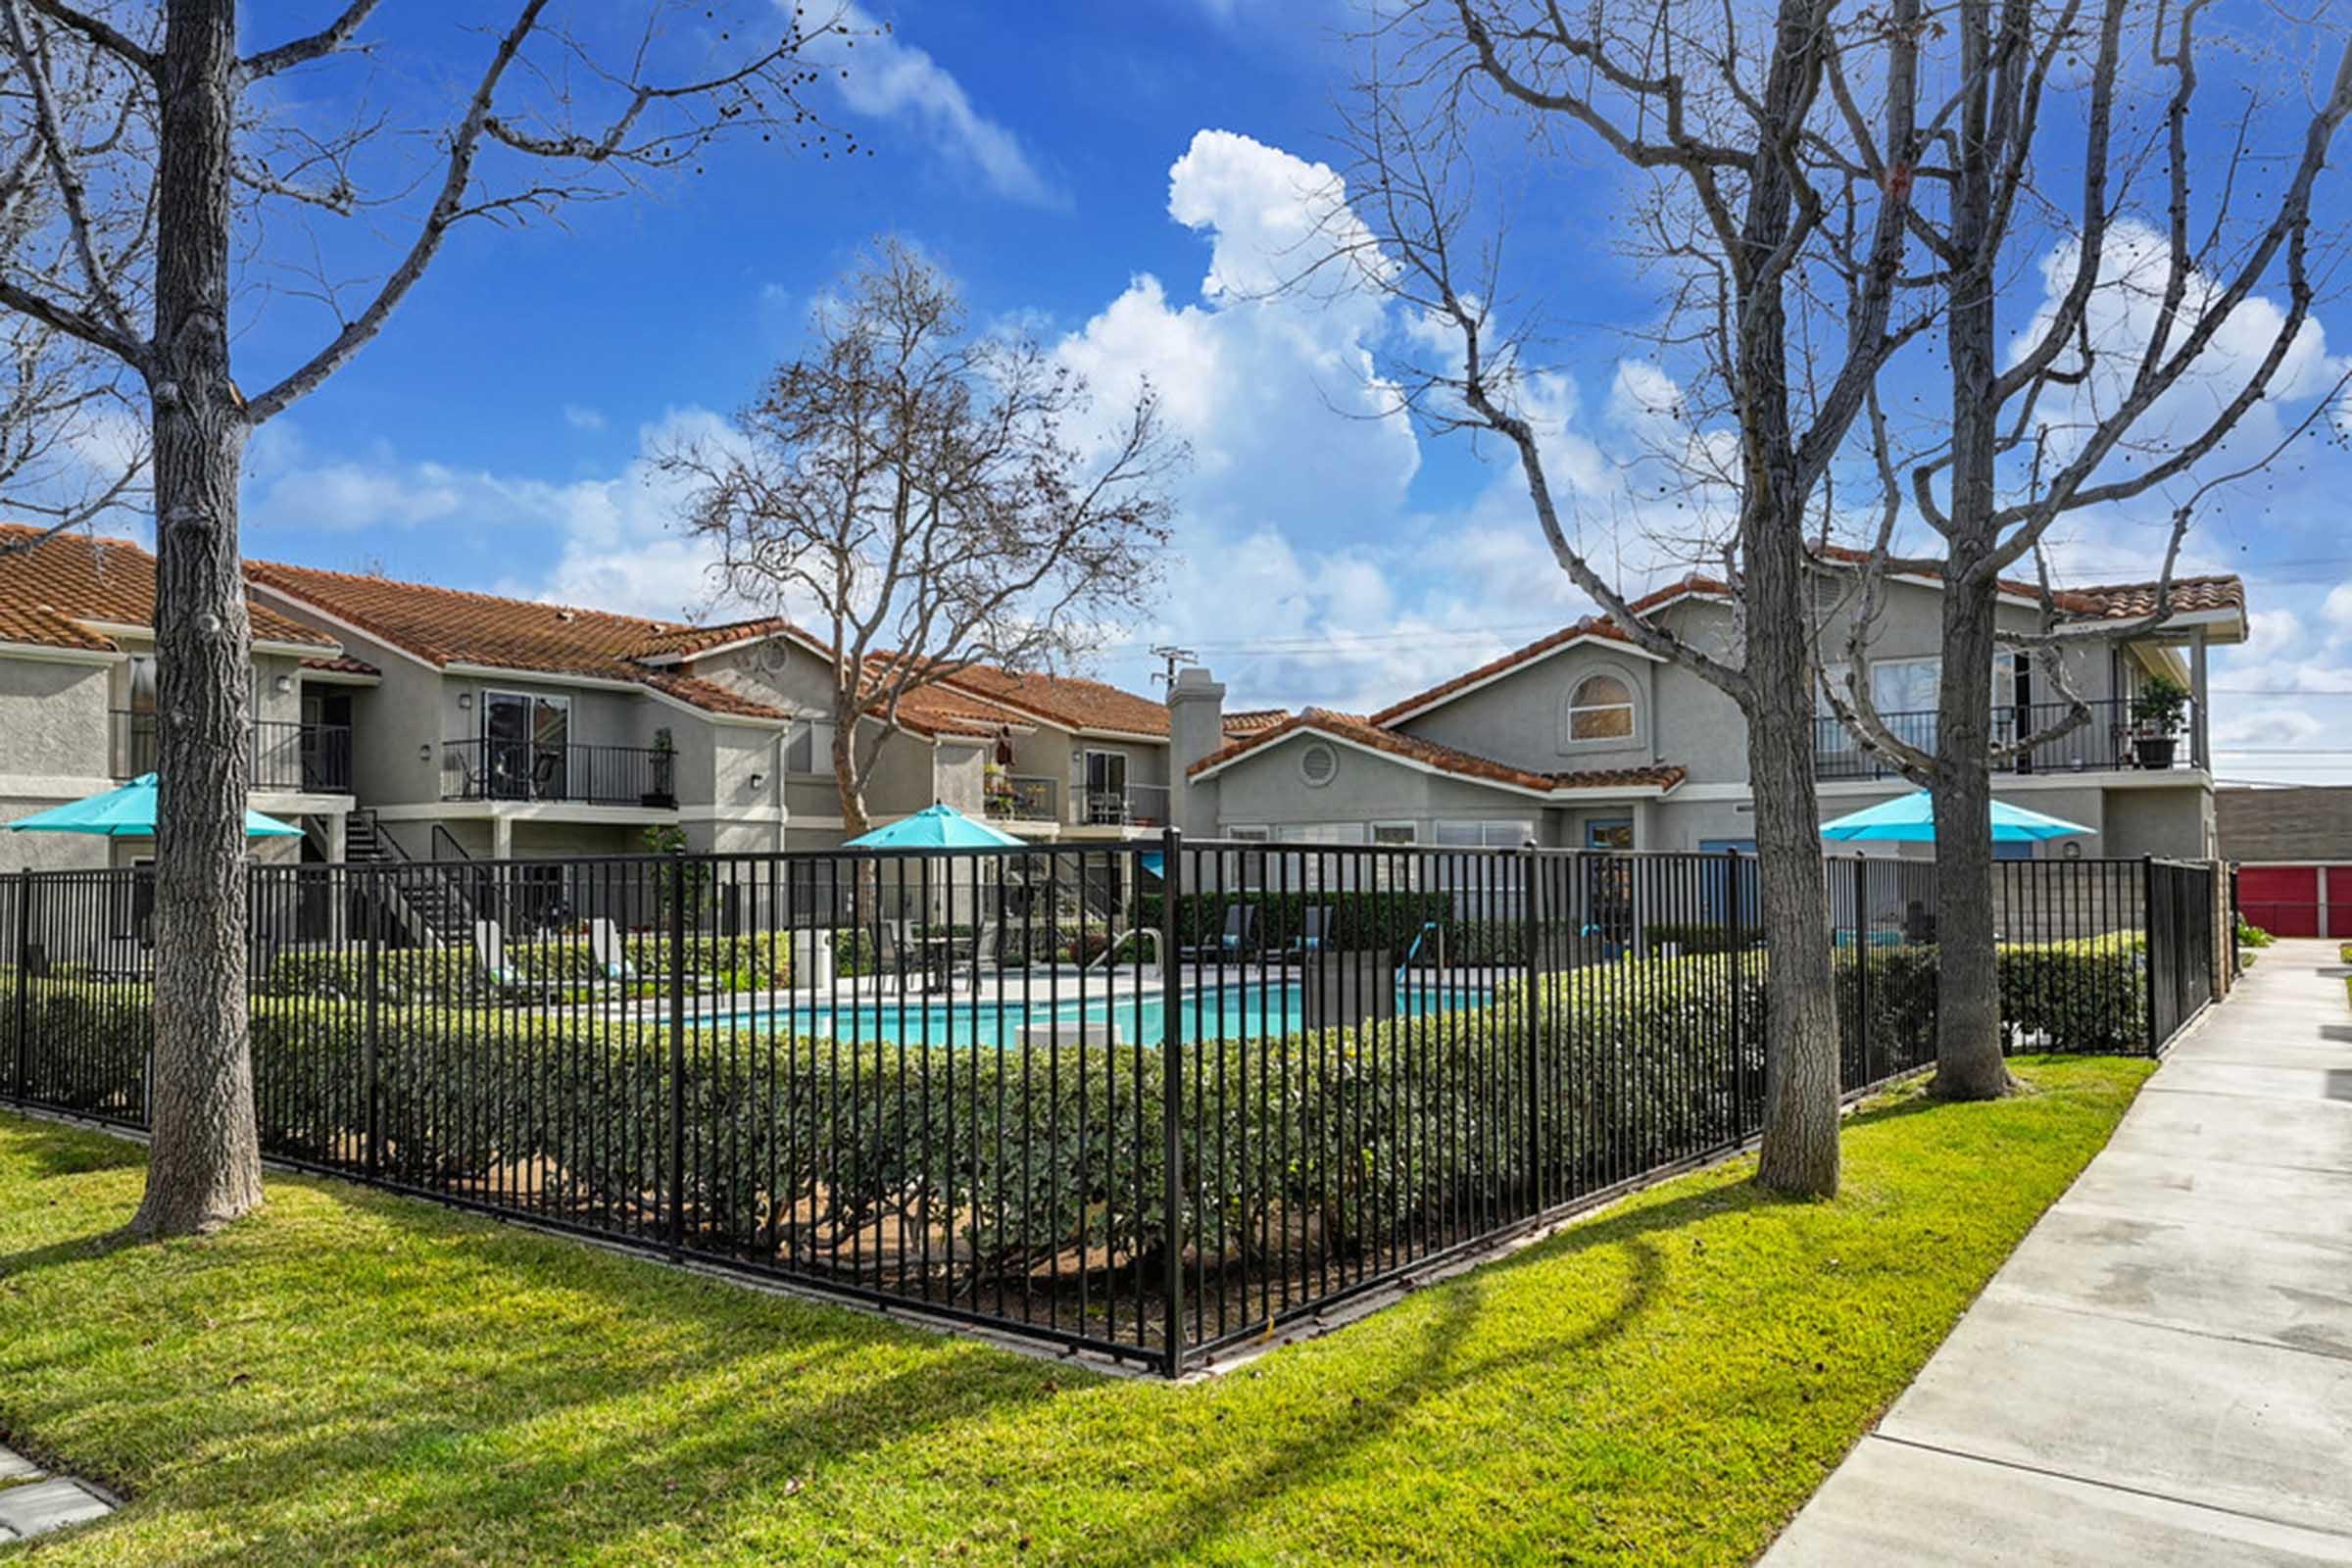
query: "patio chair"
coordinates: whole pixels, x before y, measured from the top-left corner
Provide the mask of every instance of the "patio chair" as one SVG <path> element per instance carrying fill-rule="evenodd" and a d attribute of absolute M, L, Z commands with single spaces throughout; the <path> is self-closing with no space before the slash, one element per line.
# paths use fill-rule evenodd
<path fill-rule="evenodd" d="M 493 986 L 511 995 L 544 997 L 555 990 L 554 982 L 527 974 L 511 966 L 504 952 L 503 930 L 496 920 L 478 920 L 472 923 L 472 944 L 477 960 Z"/>
<path fill-rule="evenodd" d="M 1187 959 L 1236 957 L 1254 948 L 1257 908 L 1254 904 L 1237 904 L 1227 906 L 1224 928 L 1218 941 L 1213 944 L 1200 944 L 1184 950 L 1181 956 Z"/>
<path fill-rule="evenodd" d="M 601 981 L 625 984 L 637 981 L 641 976 L 627 956 L 625 946 L 614 923 L 608 918 L 594 918 L 586 923 L 595 977 Z"/>
<path fill-rule="evenodd" d="M 1333 911 L 1329 906 L 1315 906 L 1305 908 L 1301 930 L 1285 950 L 1285 956 L 1295 961 L 1324 950 L 1329 946 Z"/>

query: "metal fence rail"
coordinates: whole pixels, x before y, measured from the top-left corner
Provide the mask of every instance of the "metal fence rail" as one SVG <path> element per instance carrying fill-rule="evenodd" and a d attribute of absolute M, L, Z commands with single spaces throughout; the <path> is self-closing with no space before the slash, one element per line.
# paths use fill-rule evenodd
<path fill-rule="evenodd" d="M 1257 1334 L 1636 1181 L 1735 1149 L 1760 1129 L 1769 985 L 1754 861 L 1743 856 L 1181 843 L 956 853 L 621 858 L 466 863 L 462 934 L 443 896 L 452 867 L 424 862 L 253 867 L 249 986 L 258 1108 L 266 1152 L 287 1162 L 539 1223 L 1180 1369 Z M 2153 860 L 2003 863 L 1996 884 L 2004 1023 L 2014 1049 L 2154 1052 L 2211 996 L 2212 871 Z M 20 873 L 0 906 L 6 983 L 0 1095 L 11 1102 L 143 1127 L 153 1040 L 147 872 Z M 1838 858 L 1828 869 L 1844 1088 L 1856 1093 L 1934 1059 L 1937 908 L 1930 863 Z"/>

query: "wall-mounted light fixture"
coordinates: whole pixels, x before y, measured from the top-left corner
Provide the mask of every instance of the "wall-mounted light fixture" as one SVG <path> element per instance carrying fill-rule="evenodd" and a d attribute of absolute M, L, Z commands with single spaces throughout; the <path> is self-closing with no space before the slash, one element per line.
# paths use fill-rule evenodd
<path fill-rule="evenodd" d="M 749 786 L 752 791 L 757 792 L 762 788 L 766 780 L 766 776 L 763 772 L 754 771 L 749 776 Z"/>
<path fill-rule="evenodd" d="M 472 692 L 462 690 L 458 695 L 458 706 L 461 710 L 470 710 L 473 701 Z"/>
<path fill-rule="evenodd" d="M 432 759 L 432 746 L 430 742 L 426 742 L 419 745 L 419 761 L 429 763 Z"/>
<path fill-rule="evenodd" d="M 2078 841 L 2070 841 L 2063 846 L 2063 858 L 2069 860 L 2081 860 L 2083 853 L 2082 844 Z"/>
<path fill-rule="evenodd" d="M 274 677 L 272 685 L 273 691 L 278 695 L 284 695 L 290 692 L 293 684 L 292 676 L 281 673 Z"/>

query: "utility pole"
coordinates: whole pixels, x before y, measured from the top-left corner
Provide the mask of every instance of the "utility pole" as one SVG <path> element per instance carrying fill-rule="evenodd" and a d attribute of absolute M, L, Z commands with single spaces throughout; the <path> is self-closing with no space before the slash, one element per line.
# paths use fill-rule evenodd
<path fill-rule="evenodd" d="M 1157 678 L 1165 689 L 1172 688 L 1179 662 L 1198 658 L 1196 651 L 1170 644 L 1152 646 L 1150 652 L 1152 656 L 1163 660 L 1163 672 Z"/>

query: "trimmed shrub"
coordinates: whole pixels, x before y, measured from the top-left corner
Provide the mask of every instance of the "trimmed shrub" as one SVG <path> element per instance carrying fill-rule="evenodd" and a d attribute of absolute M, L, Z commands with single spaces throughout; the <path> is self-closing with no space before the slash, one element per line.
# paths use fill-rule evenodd
<path fill-rule="evenodd" d="M 1430 921 L 1448 928 L 1455 924 L 1452 896 L 1443 892 L 1363 892 L 1283 893 L 1250 890 L 1186 893 L 1178 898 L 1176 936 L 1180 947 L 1218 946 L 1226 928 L 1228 906 L 1250 905 L 1257 909 L 1251 943 L 1259 950 L 1289 948 L 1303 934 L 1306 910 L 1311 906 L 1330 909 L 1326 946 L 1344 950 L 1389 947 L 1402 951 Z M 1137 901 L 1136 923 L 1156 929 L 1161 922 L 1162 893 L 1144 893 Z"/>

